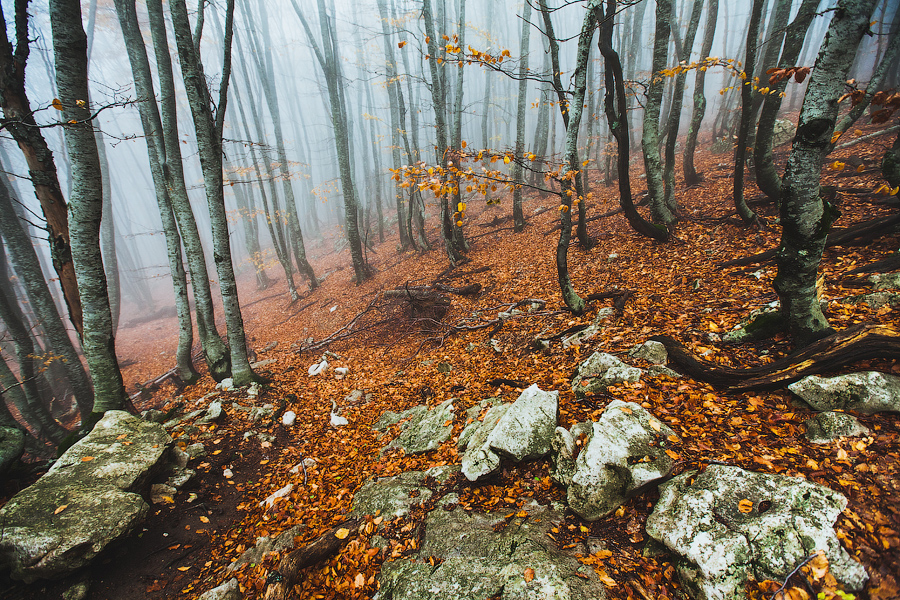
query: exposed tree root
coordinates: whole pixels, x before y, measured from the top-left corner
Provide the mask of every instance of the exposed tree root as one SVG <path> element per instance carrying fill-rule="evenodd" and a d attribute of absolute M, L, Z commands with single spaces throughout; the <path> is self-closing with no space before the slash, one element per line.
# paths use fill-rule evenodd
<path fill-rule="evenodd" d="M 348 529 L 351 533 L 360 525 L 360 519 L 350 519 L 337 525 L 327 532 L 301 548 L 296 549 L 281 559 L 277 570 L 270 572 L 264 598 L 266 600 L 286 600 L 292 595 L 294 586 L 302 569 L 316 564 L 338 551 L 345 541 L 352 538 L 344 535 L 342 540 L 336 536 L 341 529 Z"/>
<path fill-rule="evenodd" d="M 696 380 L 709 383 L 715 387 L 724 388 L 732 392 L 776 389 L 809 375 L 832 371 L 860 361 L 878 358 L 885 359 L 900 359 L 900 332 L 881 325 L 861 324 L 853 326 L 822 339 L 797 352 L 767 365 L 745 369 L 726 368 L 712 362 L 695 357 L 679 342 L 668 336 L 655 336 L 650 339 L 664 343 L 671 362 L 680 371 Z"/>
<path fill-rule="evenodd" d="M 884 273 L 894 271 L 900 268 L 900 252 L 895 252 L 887 257 L 866 265 L 860 266 L 848 272 L 848 275 L 852 275 L 864 273 Z"/>

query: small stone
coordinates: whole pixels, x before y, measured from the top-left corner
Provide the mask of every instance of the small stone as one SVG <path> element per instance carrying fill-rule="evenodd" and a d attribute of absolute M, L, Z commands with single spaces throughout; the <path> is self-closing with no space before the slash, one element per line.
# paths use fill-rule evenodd
<path fill-rule="evenodd" d="M 344 378 L 349 372 L 349 367 L 336 367 L 334 370 L 335 378 L 339 380 Z"/>
<path fill-rule="evenodd" d="M 221 402 L 217 401 L 212 401 L 209 405 L 203 418 L 202 418 L 197 422 L 201 424 L 205 424 L 214 422 L 221 418 L 223 411 Z"/>
<path fill-rule="evenodd" d="M 450 373 L 453 368 L 451 364 L 444 362 L 440 362 L 437 366 L 438 372 L 443 374 Z"/>
<path fill-rule="evenodd" d="M 349 421 L 345 418 L 333 412 L 330 415 L 330 422 L 331 426 L 335 427 L 335 428 L 348 425 Z"/>
<path fill-rule="evenodd" d="M 185 452 L 189 455 L 191 459 L 195 459 L 206 455 L 205 446 L 201 443 L 197 442 L 189 445 L 185 447 Z"/>
<path fill-rule="evenodd" d="M 215 386 L 217 390 L 226 391 L 230 391 L 233 387 L 233 378 L 225 378 Z"/>
<path fill-rule="evenodd" d="M 296 413 L 293 411 L 288 411 L 283 414 L 282 421 L 283 426 L 290 426 L 294 425 L 296 418 Z"/>
<path fill-rule="evenodd" d="M 231 479 L 234 475 L 233 471 L 229 468 L 227 468 L 223 470 L 223 476 L 227 479 Z"/>
<path fill-rule="evenodd" d="M 156 504 L 174 503 L 174 495 L 178 492 L 175 487 L 165 484 L 152 484 L 150 492 L 151 494 L 151 503 Z"/>
<path fill-rule="evenodd" d="M 252 398 L 256 398 L 259 394 L 260 390 L 258 383 L 254 381 L 249 385 L 247 392 L 248 397 Z"/>

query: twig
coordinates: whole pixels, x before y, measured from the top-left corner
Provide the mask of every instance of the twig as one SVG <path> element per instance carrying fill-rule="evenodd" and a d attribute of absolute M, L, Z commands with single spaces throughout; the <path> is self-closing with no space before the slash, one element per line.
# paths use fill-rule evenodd
<path fill-rule="evenodd" d="M 782 600 L 785 596 L 784 593 L 789 582 L 792 577 L 799 572 L 801 568 L 818 556 L 817 552 L 805 558 L 788 576 L 787 576 L 779 589 L 772 596 L 770 600 L 775 600 L 779 594 L 782 594 Z"/>

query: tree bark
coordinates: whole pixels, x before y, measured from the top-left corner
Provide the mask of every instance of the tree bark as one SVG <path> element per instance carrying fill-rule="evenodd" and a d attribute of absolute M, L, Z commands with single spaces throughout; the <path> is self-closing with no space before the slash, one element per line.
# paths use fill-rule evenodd
<path fill-rule="evenodd" d="M 738 213 L 744 224 L 753 224 L 757 218 L 756 214 L 750 209 L 746 202 L 744 192 L 744 174 L 750 131 L 754 115 L 753 100 L 753 93 L 754 67 L 756 60 L 758 31 L 765 0 L 753 0 L 750 21 L 746 38 L 744 70 L 740 75 L 742 80 L 739 84 L 741 88 L 741 108 L 738 138 L 735 150 L 735 165 L 733 189 L 733 200 Z"/>
<path fill-rule="evenodd" d="M 157 149 L 160 157 L 170 199 L 185 250 L 194 298 L 198 337 L 204 351 L 206 363 L 213 379 L 218 382 L 229 376 L 231 372 L 231 359 L 229 349 L 220 337 L 216 325 L 209 276 L 203 247 L 185 184 L 177 118 L 177 106 L 173 73 L 161 0 L 146 0 L 160 86 L 160 113 L 162 125 L 163 146 Z"/>
<path fill-rule="evenodd" d="M 512 171 L 512 177 L 514 185 L 513 196 L 513 209 L 514 231 L 518 233 L 524 229 L 525 223 L 522 207 L 522 186 L 524 182 L 522 164 L 525 148 L 525 122 L 526 112 L 527 80 L 529 57 L 531 3 L 526 0 L 523 7 L 520 42 L 520 54 L 516 125 L 515 155 L 516 159 Z"/>
<path fill-rule="evenodd" d="M 81 9 L 79 0 L 51 0 L 49 6 L 54 50 L 57 85 L 65 121 L 66 145 L 72 166 L 73 190 L 70 205 L 70 239 L 81 301 L 84 308 L 83 349 L 90 371 L 95 394 L 91 420 L 98 419 L 108 410 L 123 409 L 126 395 L 115 352 L 115 342 L 105 274 L 100 246 L 100 226 L 102 211 L 102 187 L 100 163 L 88 106 L 87 42 L 81 19 Z M 92 426 L 90 421 L 84 425 Z"/>
<path fill-rule="evenodd" d="M 774 281 L 774 287 L 780 299 L 782 314 L 786 320 L 787 329 L 796 347 L 801 348 L 833 332 L 821 310 L 816 293 L 816 280 L 827 233 L 836 216 L 836 209 L 820 196 L 821 167 L 834 130 L 838 109 L 837 100 L 843 90 L 847 73 L 876 6 L 876 0 L 840 0 L 810 79 L 800 116 L 797 132 L 784 175 L 781 192 L 781 211 L 782 237 L 777 257 L 778 273 Z"/>
<path fill-rule="evenodd" d="M 22 150 L 36 194 L 46 221 L 52 261 L 58 276 L 71 321 L 80 337 L 83 331 L 83 313 L 70 243 L 67 206 L 60 187 L 53 155 L 35 121 L 25 87 L 25 69 L 29 51 L 27 0 L 15 0 L 16 48 L 11 47 L 5 28 L 0 40 L 0 106 L 3 110 L 2 127 L 8 130 Z M 6 22 L 1 7 L 0 16 Z"/>
<path fill-rule="evenodd" d="M 217 109 L 214 117 L 209 102 L 211 97 L 199 57 L 196 53 L 184 0 L 172 0 L 170 7 L 179 59 L 196 133 L 213 237 L 214 256 L 223 304 L 231 363 L 231 376 L 236 386 L 246 385 L 257 378 L 249 364 L 243 323 L 232 261 L 230 239 L 224 201 L 222 162 L 222 131 L 227 103 L 227 93 L 230 74 L 234 0 L 227 0 L 226 10 L 223 67 Z"/>
<path fill-rule="evenodd" d="M 694 158 L 699 131 L 706 111 L 707 102 L 705 92 L 706 67 L 700 66 L 695 77 L 693 99 L 694 104 L 683 156 L 683 162 L 684 182 L 686 187 L 691 187 L 699 184 L 702 180 L 702 176 L 697 173 L 694 163 Z M 715 35 L 719 0 L 709 0 L 707 7 L 707 19 L 705 23 L 704 37 L 701 48 L 699 62 L 703 63 L 709 56 Z"/>

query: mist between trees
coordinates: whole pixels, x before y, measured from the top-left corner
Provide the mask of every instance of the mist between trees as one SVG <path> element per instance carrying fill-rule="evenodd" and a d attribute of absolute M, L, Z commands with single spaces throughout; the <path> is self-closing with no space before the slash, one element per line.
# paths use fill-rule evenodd
<path fill-rule="evenodd" d="M 889 0 L 644 0 L 640 1 L 292 0 L 141 1 L 123 0 L 2 1 L 7 36 L 0 40 L 0 91 L 3 113 L 0 161 L 6 176 L 0 190 L 3 248 L 0 317 L 4 323 L 0 425 L 17 430 L 27 424 L 35 453 L 62 442 L 73 425 L 85 431 L 107 410 L 129 406 L 113 343 L 118 326 L 173 308 L 181 327 L 174 374 L 186 385 L 196 380 L 195 338 L 212 377 L 244 384 L 256 379 L 247 356 L 236 278 L 251 271 L 260 290 L 285 277 L 287 303 L 313 291 L 319 281 L 307 254 L 347 247 L 357 283 L 371 276 L 370 252 L 444 252 L 450 267 L 465 261 L 468 244 L 466 209 L 478 203 L 506 203 L 516 232 L 526 225 L 521 193 L 532 190 L 559 197 L 560 235 L 555 248 L 561 296 L 573 314 L 584 311 L 584 302 L 569 280 L 566 255 L 573 238 L 590 248 L 591 186 L 618 185 L 621 207 L 635 231 L 665 243 L 678 228 L 675 169 L 682 169 L 688 186 L 703 181 L 692 160 L 697 145 L 734 155 L 734 210 L 749 227 L 757 218 L 744 199 L 743 172 L 751 169 L 762 192 L 781 205 L 785 229 L 775 286 L 784 307 L 780 324 L 800 347 L 832 331 L 815 306 L 815 272 L 832 215 L 819 194 L 818 174 L 828 152 L 863 113 L 877 92 L 897 86 L 899 7 Z M 799 126 L 784 179 L 771 153 L 777 120 L 788 116 Z M 888 191 L 898 185 L 896 143 L 883 171 Z M 887 128 L 896 106 L 882 96 L 878 107 Z M 226 330 L 217 330 L 214 304 L 223 306 Z M 399 231 L 399 247 L 377 246 Z M 629 171 L 644 166 L 640 180 Z"/>

